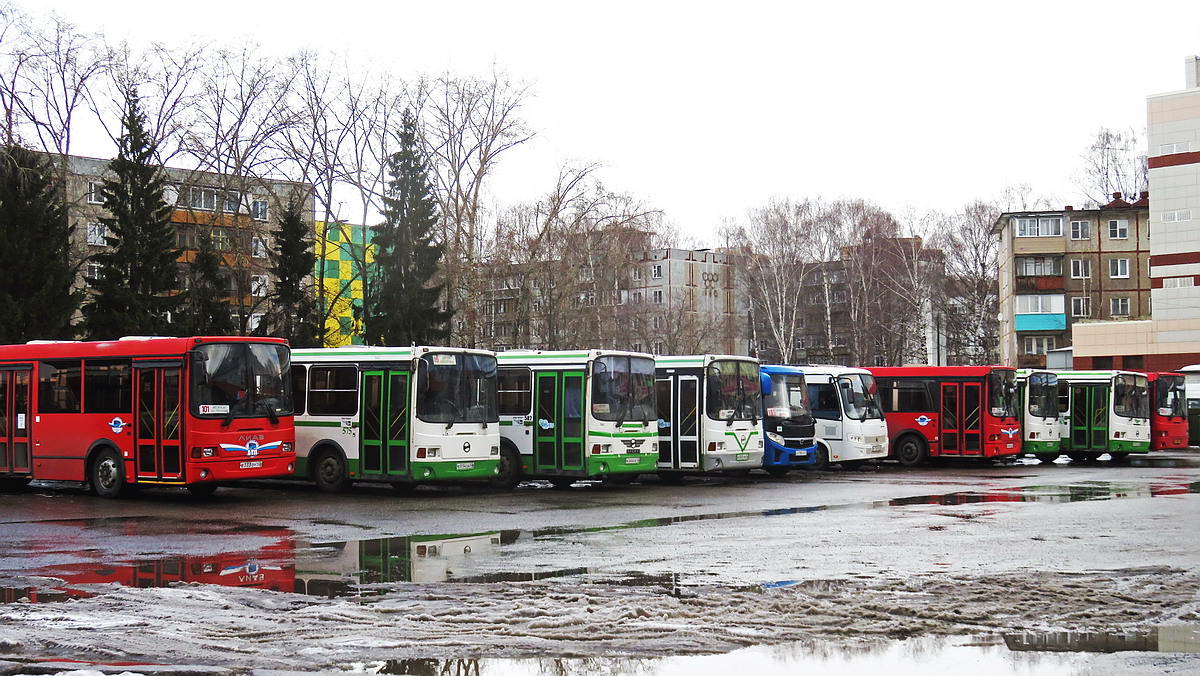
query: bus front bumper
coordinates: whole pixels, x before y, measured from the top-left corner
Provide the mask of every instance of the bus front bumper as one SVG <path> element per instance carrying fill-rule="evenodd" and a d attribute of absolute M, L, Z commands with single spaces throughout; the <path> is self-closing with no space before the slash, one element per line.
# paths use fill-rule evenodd
<path fill-rule="evenodd" d="M 500 461 L 498 457 L 486 459 L 427 461 L 411 461 L 411 476 L 414 481 L 435 481 L 488 479 L 496 474 Z"/>
<path fill-rule="evenodd" d="M 656 471 L 659 457 L 657 451 L 647 453 L 607 454 L 591 454 L 586 457 L 585 469 L 588 476 L 602 476 L 615 474 L 638 473 L 651 473 Z"/>
<path fill-rule="evenodd" d="M 224 459 L 202 462 L 193 461 L 188 465 L 189 483 L 206 482 L 222 482 L 252 479 L 274 478 L 291 476 L 295 468 L 296 458 L 294 454 L 288 454 L 283 456 L 228 459 Z"/>

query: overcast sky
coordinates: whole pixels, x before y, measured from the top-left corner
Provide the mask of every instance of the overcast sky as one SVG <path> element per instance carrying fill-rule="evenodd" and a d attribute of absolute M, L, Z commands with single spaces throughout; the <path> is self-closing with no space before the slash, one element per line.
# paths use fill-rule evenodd
<path fill-rule="evenodd" d="M 662 209 L 683 233 L 715 245 L 715 229 L 725 217 L 739 218 L 773 196 L 865 198 L 899 215 L 935 209 L 953 211 L 974 198 L 993 198 L 1010 185 L 1026 184 L 1066 205 L 1084 203 L 1073 178 L 1080 172 L 1080 157 L 1100 126 L 1144 132 L 1146 95 L 1184 88 L 1184 56 L 1200 53 L 1200 1 L 1144 2 L 799 2 L 594 2 L 498 0 L 487 2 L 273 2 L 216 0 L 176 3 L 141 0 L 16 0 L 29 11 L 54 10 L 84 30 L 100 29 L 112 39 L 181 41 L 200 37 L 224 43 L 250 38 L 275 51 L 322 47 L 390 68 L 401 77 L 427 72 L 488 73 L 494 63 L 514 77 L 532 82 L 534 95 L 523 112 L 538 138 L 505 156 L 492 192 L 501 205 L 535 198 L 551 187 L 560 165 L 566 161 L 601 162 L 604 185 Z"/>

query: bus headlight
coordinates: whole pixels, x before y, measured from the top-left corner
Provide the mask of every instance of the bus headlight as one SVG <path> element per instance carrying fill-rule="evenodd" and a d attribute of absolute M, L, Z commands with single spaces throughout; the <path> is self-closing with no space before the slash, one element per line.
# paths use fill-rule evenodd
<path fill-rule="evenodd" d="M 777 433 L 773 432 L 767 432 L 766 435 L 769 440 L 778 445 L 783 446 L 785 445 L 785 440 L 783 436 Z"/>
<path fill-rule="evenodd" d="M 191 450 L 191 457 L 196 459 L 203 458 L 212 458 L 217 456 L 217 447 L 193 447 Z"/>
<path fill-rule="evenodd" d="M 500 447 L 498 446 L 492 446 L 490 449 L 490 456 L 499 456 L 500 452 Z"/>
<path fill-rule="evenodd" d="M 852 443 L 864 443 L 864 437 L 861 435 L 848 435 L 848 441 Z"/>
<path fill-rule="evenodd" d="M 286 454 L 294 452 L 293 444 L 289 442 L 284 442 L 282 445 L 282 452 Z"/>

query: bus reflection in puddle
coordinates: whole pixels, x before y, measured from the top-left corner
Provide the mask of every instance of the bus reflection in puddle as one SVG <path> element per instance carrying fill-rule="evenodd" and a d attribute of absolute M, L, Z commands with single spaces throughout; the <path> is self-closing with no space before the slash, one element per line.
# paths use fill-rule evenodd
<path fill-rule="evenodd" d="M 1106 653 L 1130 651 L 1180 653 L 1200 653 L 1200 625 L 1169 625 L 1144 629 L 1124 631 L 1063 631 L 1039 633 L 1005 634 L 1004 642 L 1011 651 L 1083 652 L 1097 652 Z"/>

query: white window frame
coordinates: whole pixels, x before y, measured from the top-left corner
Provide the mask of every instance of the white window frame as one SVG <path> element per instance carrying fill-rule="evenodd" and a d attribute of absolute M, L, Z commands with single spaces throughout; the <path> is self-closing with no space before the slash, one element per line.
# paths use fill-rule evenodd
<path fill-rule="evenodd" d="M 1071 317 L 1091 317 L 1091 296 L 1076 296 L 1071 298 Z"/>
<path fill-rule="evenodd" d="M 642 277 L 642 271 L 639 265 L 632 268 L 632 277 L 633 281 L 641 281 Z"/>
<path fill-rule="evenodd" d="M 107 246 L 107 241 L 106 239 L 108 235 L 107 226 L 99 222 L 88 222 L 86 237 L 88 245 L 97 246 Z"/>
<path fill-rule="evenodd" d="M 1071 223 L 1071 240 L 1085 240 L 1090 239 L 1090 221 L 1086 220 L 1073 220 Z"/>
<path fill-rule="evenodd" d="M 1163 279 L 1163 289 L 1190 288 L 1195 286 L 1195 280 L 1194 276 L 1185 276 L 1183 277 L 1169 277 Z"/>
<path fill-rule="evenodd" d="M 1130 301 L 1129 297 L 1112 297 L 1110 300 L 1110 313 L 1113 317 L 1130 315 Z"/>
<path fill-rule="evenodd" d="M 1050 351 L 1056 349 L 1056 336 L 1024 336 L 1024 354 L 1029 355 L 1045 355 Z"/>
<path fill-rule="evenodd" d="M 651 271 L 651 277 L 654 279 L 661 279 L 663 276 L 663 266 L 660 264 L 653 264 Z"/>
<path fill-rule="evenodd" d="M 1129 221 L 1126 219 L 1111 219 L 1108 221 L 1109 231 L 1109 239 L 1118 240 L 1129 239 Z"/>
<path fill-rule="evenodd" d="M 193 210 L 212 211 L 216 211 L 217 195 L 217 191 L 212 188 L 197 186 L 191 186 L 189 190 L 189 198 L 186 205 Z"/>
<path fill-rule="evenodd" d="M 1109 273 L 1110 279 L 1128 279 L 1130 276 L 1129 263 L 1129 259 L 1125 258 L 1114 258 L 1109 260 Z"/>
<path fill-rule="evenodd" d="M 242 210 L 243 202 L 243 197 L 241 191 L 231 190 L 227 190 L 224 194 L 223 212 L 236 214 Z"/>
<path fill-rule="evenodd" d="M 268 254 L 265 238 L 258 236 L 253 236 L 251 243 L 251 254 L 253 258 L 267 258 Z"/>
<path fill-rule="evenodd" d="M 261 221 L 265 221 L 269 220 L 269 204 L 267 200 L 263 199 L 254 199 L 251 204 L 251 215 L 253 220 Z"/>
<path fill-rule="evenodd" d="M 102 266 L 98 263 L 87 263 L 85 270 L 85 279 L 92 280 L 96 280 L 100 279 Z"/>
<path fill-rule="evenodd" d="M 1017 218 L 1015 233 L 1017 237 L 1041 237 L 1062 236 L 1062 216 L 1052 217 Z"/>
<path fill-rule="evenodd" d="M 1055 300 L 1064 297 L 1059 294 L 1021 294 L 1016 297 L 1015 305 L 1017 310 L 1016 314 L 1061 314 L 1065 311 L 1061 309 L 1055 309 Z"/>
<path fill-rule="evenodd" d="M 1192 214 L 1190 209 L 1183 210 L 1169 211 L 1161 213 L 1160 221 L 1164 223 L 1169 223 L 1187 221 L 1192 220 Z"/>
<path fill-rule="evenodd" d="M 1071 279 L 1091 279 L 1091 260 L 1085 258 L 1071 259 Z"/>
<path fill-rule="evenodd" d="M 653 303 L 658 304 L 662 304 L 664 301 L 664 294 L 662 289 L 655 289 L 652 293 Z"/>
<path fill-rule="evenodd" d="M 267 296 L 269 289 L 269 277 L 265 275 L 252 275 L 250 279 L 250 290 L 251 296 L 261 298 Z"/>
<path fill-rule="evenodd" d="M 1160 144 L 1160 155 L 1165 155 L 1190 152 L 1190 141 L 1182 141 L 1178 142 Z"/>
<path fill-rule="evenodd" d="M 102 182 L 94 181 L 89 181 L 88 186 L 87 203 L 92 204 L 104 204 L 104 200 L 102 194 L 102 190 L 103 186 Z"/>

